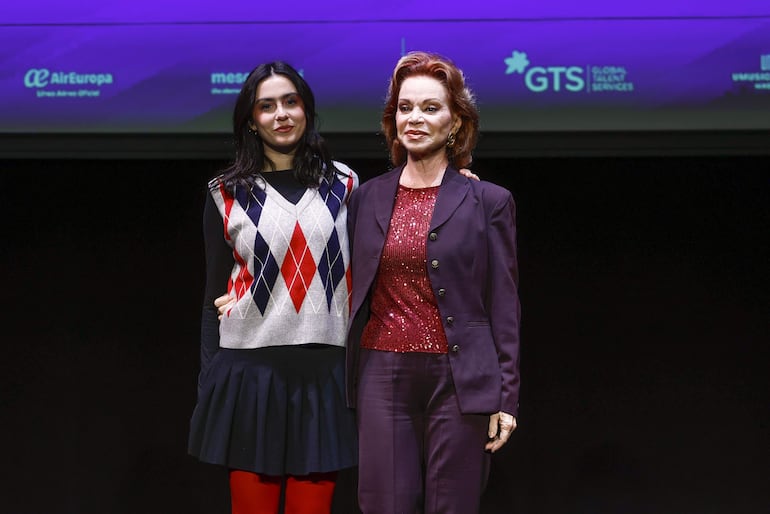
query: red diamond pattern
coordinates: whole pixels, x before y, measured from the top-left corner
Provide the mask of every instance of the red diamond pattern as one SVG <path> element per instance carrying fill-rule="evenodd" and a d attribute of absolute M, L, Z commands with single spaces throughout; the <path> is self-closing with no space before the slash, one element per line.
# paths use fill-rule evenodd
<path fill-rule="evenodd" d="M 308 288 L 316 272 L 317 267 L 314 259 L 309 249 L 303 232 L 298 223 L 296 223 L 289 245 L 289 248 L 281 266 L 281 272 L 290 294 L 292 301 L 297 312 L 299 312 L 302 304 L 307 294 Z"/>

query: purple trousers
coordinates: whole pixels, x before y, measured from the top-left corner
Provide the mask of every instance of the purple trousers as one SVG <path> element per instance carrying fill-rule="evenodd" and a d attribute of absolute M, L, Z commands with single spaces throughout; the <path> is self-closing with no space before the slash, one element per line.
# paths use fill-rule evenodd
<path fill-rule="evenodd" d="M 400 353 L 361 349 L 357 403 L 357 414 L 359 434 L 359 504 L 364 514 L 474 514 L 479 512 L 481 494 L 488 476 L 490 456 L 483 448 L 487 441 L 488 415 L 460 414 L 447 354 Z"/>

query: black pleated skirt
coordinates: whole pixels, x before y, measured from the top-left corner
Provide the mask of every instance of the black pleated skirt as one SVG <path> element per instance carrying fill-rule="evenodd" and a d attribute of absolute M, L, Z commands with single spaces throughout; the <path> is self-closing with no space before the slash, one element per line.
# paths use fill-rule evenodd
<path fill-rule="evenodd" d="M 357 430 L 353 411 L 346 406 L 344 381 L 345 365 L 345 349 L 340 347 L 319 345 L 315 346 L 281 346 L 249 350 L 219 349 L 202 378 L 197 404 L 192 416 L 188 452 L 203 462 L 269 475 L 304 475 L 316 472 L 329 472 L 357 465 Z"/>

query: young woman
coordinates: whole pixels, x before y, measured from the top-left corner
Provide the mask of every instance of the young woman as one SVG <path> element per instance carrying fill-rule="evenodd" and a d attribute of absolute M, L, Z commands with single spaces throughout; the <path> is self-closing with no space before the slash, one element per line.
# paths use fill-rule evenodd
<path fill-rule="evenodd" d="M 315 126 L 315 100 L 307 83 L 292 67 L 280 61 L 256 66 L 245 82 L 236 103 L 233 117 L 236 161 L 210 182 L 203 216 L 207 275 L 202 317 L 201 362 L 197 403 L 191 421 L 189 452 L 202 461 L 228 467 L 233 514 L 276 514 L 282 502 L 286 513 L 329 513 L 337 471 L 357 465 L 356 427 L 352 410 L 345 405 L 344 388 L 345 343 L 349 312 L 350 259 L 346 222 L 348 197 L 359 181 L 355 173 L 342 163 L 333 161 Z M 220 321 L 213 300 L 227 291 L 228 302 Z"/>

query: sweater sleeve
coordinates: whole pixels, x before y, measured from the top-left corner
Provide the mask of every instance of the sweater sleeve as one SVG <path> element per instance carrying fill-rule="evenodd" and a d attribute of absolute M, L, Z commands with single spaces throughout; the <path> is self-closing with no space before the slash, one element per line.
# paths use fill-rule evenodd
<path fill-rule="evenodd" d="M 224 223 L 212 197 L 209 193 L 206 198 L 203 215 L 203 231 L 206 267 L 206 277 L 201 320 L 201 341 L 200 354 L 201 364 L 198 382 L 199 389 L 203 377 L 212 359 L 219 349 L 219 323 L 217 310 L 214 305 L 214 300 L 227 292 L 227 285 L 234 263 L 231 249 L 224 238 Z"/>

